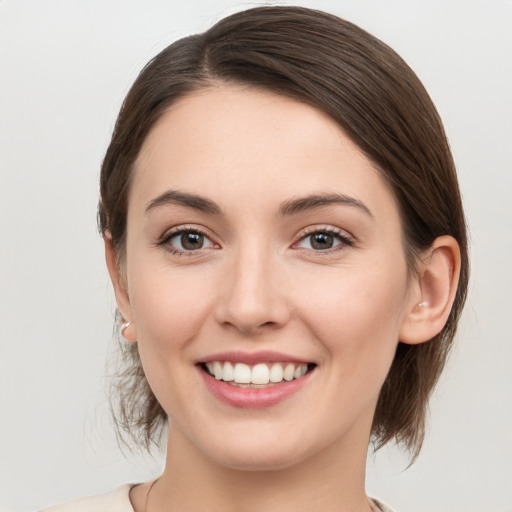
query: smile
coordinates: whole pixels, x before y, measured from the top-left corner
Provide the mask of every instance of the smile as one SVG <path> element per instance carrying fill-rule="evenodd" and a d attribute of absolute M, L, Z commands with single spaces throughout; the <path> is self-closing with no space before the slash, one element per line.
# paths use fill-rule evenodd
<path fill-rule="evenodd" d="M 225 353 L 210 358 L 206 361 L 198 362 L 197 367 L 206 387 L 215 398 L 234 408 L 254 409 L 263 408 L 274 406 L 298 393 L 311 379 L 317 367 L 317 363 L 308 363 L 283 354 L 260 352 L 259 354 Z"/>
<path fill-rule="evenodd" d="M 234 386 L 249 387 L 255 387 L 273 385 L 285 382 L 289 382 L 302 377 L 315 365 L 304 363 L 295 363 L 291 362 L 283 363 L 279 362 L 271 363 L 259 363 L 254 365 L 250 365 L 238 362 L 234 363 L 227 361 L 211 361 L 204 364 L 203 368 L 212 376 L 217 380 L 229 383 Z"/>

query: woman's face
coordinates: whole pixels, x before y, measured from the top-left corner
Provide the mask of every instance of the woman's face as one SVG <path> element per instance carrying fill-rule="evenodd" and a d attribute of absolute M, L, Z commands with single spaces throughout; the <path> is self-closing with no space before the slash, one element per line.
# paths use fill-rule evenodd
<path fill-rule="evenodd" d="M 147 379 L 170 420 L 170 438 L 191 457 L 203 457 L 229 467 L 250 469 L 283 468 L 322 454 L 366 450 L 379 391 L 393 359 L 404 318 L 412 306 L 398 209 L 391 191 L 372 164 L 329 117 L 308 105 L 267 92 L 225 85 L 197 92 L 175 103 L 151 130 L 136 161 L 129 201 L 125 271 L 126 295 L 119 301 L 123 315 L 133 322 Z"/>

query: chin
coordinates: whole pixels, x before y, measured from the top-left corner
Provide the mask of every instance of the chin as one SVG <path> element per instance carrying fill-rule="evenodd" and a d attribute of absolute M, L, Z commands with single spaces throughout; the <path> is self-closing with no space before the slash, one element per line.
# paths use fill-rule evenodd
<path fill-rule="evenodd" d="M 293 466 L 299 462 L 300 458 L 286 454 L 261 453 L 260 451 L 257 453 L 243 453 L 237 452 L 233 454 L 223 454 L 223 456 L 217 458 L 216 462 L 220 465 L 232 470 L 242 471 L 263 472 L 284 470 Z"/>
<path fill-rule="evenodd" d="M 245 471 L 275 471 L 287 469 L 299 463 L 311 455 L 304 450 L 304 443 L 295 443 L 285 435 L 275 436 L 270 436 L 266 439 L 262 437 L 258 438 L 252 435 L 248 437 L 232 439 L 228 446 L 225 438 L 218 443 L 214 443 L 204 451 L 209 458 L 221 466 L 234 470 Z M 217 449 L 210 449 L 214 445 Z M 289 441 L 284 444 L 283 440 Z"/>

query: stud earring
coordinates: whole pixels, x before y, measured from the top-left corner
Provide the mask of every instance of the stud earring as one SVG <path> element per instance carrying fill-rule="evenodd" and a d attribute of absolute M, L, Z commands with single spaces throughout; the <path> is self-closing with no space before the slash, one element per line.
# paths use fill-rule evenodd
<path fill-rule="evenodd" d="M 422 302 L 418 304 L 417 303 L 416 309 L 420 309 L 428 306 L 430 304 L 426 301 L 425 301 L 423 302 Z"/>

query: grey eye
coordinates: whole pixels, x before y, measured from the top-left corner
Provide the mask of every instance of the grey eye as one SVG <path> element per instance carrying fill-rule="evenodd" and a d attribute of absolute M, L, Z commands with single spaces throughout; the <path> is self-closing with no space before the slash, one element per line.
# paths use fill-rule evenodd
<path fill-rule="evenodd" d="M 326 231 L 317 231 L 319 232 L 312 233 L 306 236 L 300 241 L 298 245 L 300 248 L 311 249 L 317 251 L 319 251 L 331 249 L 343 243 L 340 236 L 330 232 Z"/>

